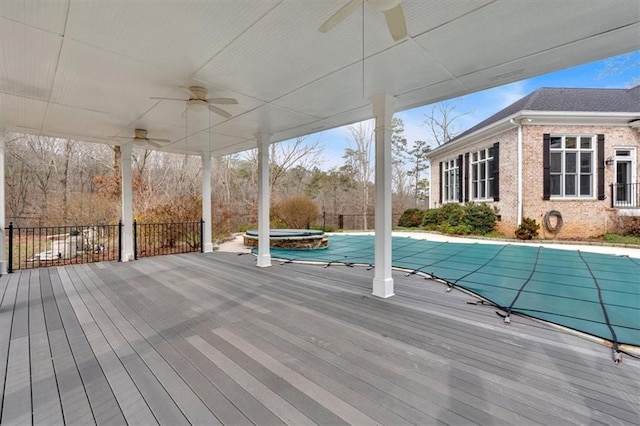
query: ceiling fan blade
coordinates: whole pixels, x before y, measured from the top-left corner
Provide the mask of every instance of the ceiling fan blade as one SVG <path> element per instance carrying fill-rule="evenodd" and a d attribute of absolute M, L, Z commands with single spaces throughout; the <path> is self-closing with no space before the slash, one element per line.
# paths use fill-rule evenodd
<path fill-rule="evenodd" d="M 347 18 L 350 14 L 354 12 L 357 7 L 361 5 L 363 0 L 352 0 L 339 10 L 333 15 L 324 22 L 318 29 L 319 32 L 326 33 Z"/>
<path fill-rule="evenodd" d="M 161 148 L 162 146 L 161 144 L 154 142 L 155 138 L 154 140 L 148 139 L 150 140 L 147 140 L 148 145 L 158 148 Z"/>
<path fill-rule="evenodd" d="M 148 138 L 148 141 L 151 141 L 159 143 L 163 143 L 168 144 L 166 143 L 171 143 L 171 140 L 167 139 L 157 138 Z"/>
<path fill-rule="evenodd" d="M 215 106 L 211 105 L 209 105 L 209 110 L 225 118 L 231 118 L 232 116 L 233 115 L 224 110 Z"/>
<path fill-rule="evenodd" d="M 389 30 L 394 41 L 399 41 L 407 37 L 407 33 L 406 22 L 401 4 L 398 5 L 388 10 L 383 11 Z"/>
<path fill-rule="evenodd" d="M 209 98 L 205 100 L 211 104 L 229 105 L 234 104 L 238 104 L 237 100 L 233 98 Z"/>
<path fill-rule="evenodd" d="M 186 102 L 187 100 L 185 99 L 175 98 L 157 97 L 151 97 L 148 99 L 155 100 L 168 100 Z"/>

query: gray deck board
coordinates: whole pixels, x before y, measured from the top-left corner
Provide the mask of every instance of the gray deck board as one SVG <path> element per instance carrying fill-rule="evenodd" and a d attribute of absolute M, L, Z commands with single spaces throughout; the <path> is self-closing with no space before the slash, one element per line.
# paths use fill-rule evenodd
<path fill-rule="evenodd" d="M 33 424 L 59 424 L 63 422 L 62 410 L 58 386 L 53 365 L 49 339 L 46 327 L 40 281 L 40 269 L 31 271 L 29 303 L 29 327 L 31 367 L 31 382 L 33 405 Z"/>
<path fill-rule="evenodd" d="M 132 287 L 127 286 L 126 280 L 115 279 L 116 274 L 106 272 L 98 268 L 93 267 L 93 272 L 104 280 L 106 286 L 101 288 L 105 294 L 131 322 L 138 329 L 145 333 L 153 333 L 154 329 L 150 325 L 155 326 L 163 336 L 169 336 L 174 347 L 194 365 L 203 376 L 215 389 L 207 388 L 207 393 L 201 396 L 215 412 L 216 416 L 225 424 L 277 424 L 277 418 L 256 401 L 251 394 L 246 392 L 224 372 L 212 363 L 182 336 L 172 331 L 170 326 L 165 320 L 164 312 L 149 310 L 147 301 L 139 302 L 139 292 Z M 187 333 L 188 337 L 193 334 Z"/>
<path fill-rule="evenodd" d="M 20 279 L 20 275 L 16 275 L 6 276 L 0 277 L 0 282 L 2 285 L 2 301 L 0 305 L 0 378 L 3 391 L 0 395 L 0 406 L 4 407 L 5 394 L 6 392 L 7 363 L 9 355 L 10 344 L 15 303 L 17 294 L 17 285 Z M 0 414 L 0 422 L 2 418 Z"/>
<path fill-rule="evenodd" d="M 152 424 L 158 422 L 133 381 L 121 359 L 134 353 L 125 339 L 121 337 L 118 330 L 111 323 L 104 324 L 104 314 L 100 305 L 91 299 L 88 293 L 84 291 L 82 280 L 78 277 L 74 282 L 75 289 L 67 285 L 65 289 L 70 298 L 74 310 L 83 323 L 83 327 L 87 330 L 86 335 L 100 365 L 103 370 L 122 412 L 128 423 L 133 424 Z M 84 307 L 75 295 L 79 294 L 85 305 Z M 75 277 L 71 274 L 77 271 L 71 271 L 70 278 Z"/>
<path fill-rule="evenodd" d="M 57 273 L 52 275 L 50 270 L 40 272 L 41 284 L 41 292 L 43 297 L 45 318 L 52 356 L 65 423 L 69 425 L 87 425 L 95 422 L 89 401 L 72 353 L 53 290 L 52 281 L 58 279 Z M 65 299 L 63 295 L 57 297 Z"/>
<path fill-rule="evenodd" d="M 31 410 L 31 389 L 30 382 L 31 368 L 29 360 L 29 341 L 28 318 L 29 288 L 29 273 L 21 275 L 19 279 L 11 329 L 3 406 L 2 424 L 21 424 L 30 423 L 32 419 Z"/>
<path fill-rule="evenodd" d="M 323 267 L 275 263 L 271 268 L 255 268 L 255 257 L 222 253 L 154 257 L 128 263 L 104 263 L 35 270 L 0 276 L 0 364 L 2 423 L 87 424 L 433 424 L 640 424 L 640 361 L 624 356 L 623 365 L 614 365 L 607 348 L 517 315 L 507 327 L 489 306 L 466 304 L 473 297 L 456 291 L 446 293 L 443 286 L 420 277 L 394 273 L 396 296 L 385 301 L 370 296 L 373 271 L 341 266 Z"/>
<path fill-rule="evenodd" d="M 64 288 L 71 285 L 65 268 L 57 268 L 58 273 L 57 280 L 52 280 L 52 285 L 70 347 L 91 407 L 91 411 L 96 424 L 125 424 L 124 418 L 111 388 L 108 383 L 103 371 L 92 350 L 87 336 L 96 331 L 90 327 L 86 327 L 93 322 L 89 314 L 83 316 L 73 309 L 73 304 L 77 302 L 77 295 L 73 293 L 66 293 Z"/>

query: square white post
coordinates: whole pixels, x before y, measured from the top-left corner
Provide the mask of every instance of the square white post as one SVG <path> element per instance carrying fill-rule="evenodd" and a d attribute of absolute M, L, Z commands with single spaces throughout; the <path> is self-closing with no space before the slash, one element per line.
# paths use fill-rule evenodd
<path fill-rule="evenodd" d="M 207 146 L 202 154 L 202 219 L 204 222 L 202 239 L 203 249 L 203 253 L 211 253 L 214 249 L 214 245 L 212 241 L 212 219 L 211 196 L 211 178 L 212 174 L 211 163 L 211 152 L 210 147 Z"/>
<path fill-rule="evenodd" d="M 122 245 L 121 249 L 123 262 L 134 260 L 133 221 L 132 192 L 132 142 L 121 144 L 121 218 L 123 226 L 122 229 Z"/>
<path fill-rule="evenodd" d="M 0 125 L 0 242 L 0 275 L 6 274 L 8 270 L 5 248 L 5 223 L 6 219 L 5 214 L 5 143 L 6 135 L 4 127 Z"/>
<path fill-rule="evenodd" d="M 269 155 L 270 135 L 265 132 L 258 132 L 256 137 L 258 152 L 258 248 L 257 267 L 267 267 L 271 266 L 270 246 L 270 222 L 269 218 L 270 208 L 270 193 L 269 170 Z"/>
<path fill-rule="evenodd" d="M 395 99 L 391 96 L 384 94 L 379 94 L 371 98 L 375 123 L 375 191 L 376 195 L 375 204 L 375 273 L 373 281 L 373 295 L 382 298 L 387 298 L 394 295 L 394 282 L 392 276 L 392 268 L 391 261 L 392 257 L 391 236 L 392 229 L 391 216 L 392 179 L 391 174 L 392 153 L 391 146 L 391 123 L 394 110 Z"/>

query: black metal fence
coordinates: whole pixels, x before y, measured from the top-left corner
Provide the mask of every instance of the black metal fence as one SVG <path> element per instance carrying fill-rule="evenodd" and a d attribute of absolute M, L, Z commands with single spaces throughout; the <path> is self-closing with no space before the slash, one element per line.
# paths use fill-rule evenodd
<path fill-rule="evenodd" d="M 120 241 L 121 225 L 56 226 L 46 227 L 14 227 L 11 222 L 6 230 L 8 263 L 7 267 L 9 274 L 15 270 L 104 261 L 120 259 Z"/>
<path fill-rule="evenodd" d="M 11 222 L 6 229 L 5 239 L 7 258 L 7 269 L 10 274 L 16 270 L 106 261 L 122 260 L 122 222 L 114 225 L 61 226 L 41 227 L 15 227 Z M 170 254 L 203 251 L 202 238 L 204 227 L 204 221 L 195 222 L 161 223 L 134 223 L 133 229 L 134 251 L 134 258 Z"/>
<path fill-rule="evenodd" d="M 640 183 L 615 183 L 610 185 L 611 197 L 610 195 L 611 203 L 611 207 L 618 208 L 636 208 L 640 207 Z"/>
<path fill-rule="evenodd" d="M 365 215 L 361 214 L 354 214 L 332 213 L 324 212 L 319 219 L 319 223 L 324 227 L 328 229 L 347 230 L 373 230 L 375 227 L 375 214 L 369 214 Z M 392 224 L 396 224 L 401 214 L 392 214 Z"/>
<path fill-rule="evenodd" d="M 171 254 L 194 252 L 203 251 L 202 238 L 204 227 L 204 221 L 195 222 L 150 223 L 140 223 L 134 222 L 134 258 Z"/>

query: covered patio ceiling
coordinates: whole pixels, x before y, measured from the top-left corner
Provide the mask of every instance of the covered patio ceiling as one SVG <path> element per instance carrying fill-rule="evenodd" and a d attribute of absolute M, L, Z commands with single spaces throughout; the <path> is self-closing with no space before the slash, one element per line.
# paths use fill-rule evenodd
<path fill-rule="evenodd" d="M 137 127 L 148 130 L 149 137 L 171 139 L 161 150 L 201 154 L 210 137 L 214 156 L 255 148 L 256 131 L 272 133 L 272 143 L 371 118 L 370 96 L 385 92 L 396 98 L 396 110 L 407 109 L 640 48 L 640 3 L 636 0 L 603 1 L 425 0 L 402 0 L 409 37 L 394 43 L 382 15 L 367 2 L 327 34 L 317 31 L 321 24 L 344 5 L 348 0 L 326 1 L 281 0 L 177 1 L 97 1 L 3 0 L 0 5 L 0 123 L 7 130 L 120 145 Z M 237 98 L 238 105 L 220 105 L 234 116 L 227 118 L 211 113 L 210 118 L 188 121 L 191 111 L 184 116 L 186 102 L 154 100 L 149 97 L 189 98 L 180 86 L 206 87 L 209 97 Z"/>

